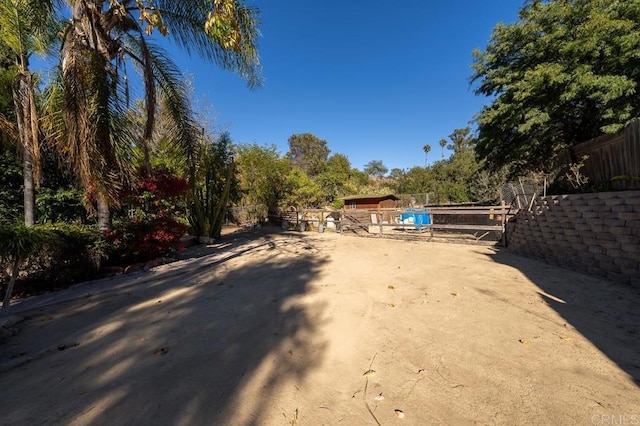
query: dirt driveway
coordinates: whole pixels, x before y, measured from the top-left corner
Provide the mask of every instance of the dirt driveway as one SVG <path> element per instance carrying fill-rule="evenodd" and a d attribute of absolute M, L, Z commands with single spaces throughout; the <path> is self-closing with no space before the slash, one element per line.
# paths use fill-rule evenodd
<path fill-rule="evenodd" d="M 23 303 L 18 334 L 0 345 L 0 423 L 20 425 L 61 424 L 299 425 L 640 424 L 640 291 L 486 247 L 359 238 L 333 234 L 260 232 L 199 251 L 207 256 L 160 267 L 154 271 L 112 281 L 114 290 L 44 307 Z"/>

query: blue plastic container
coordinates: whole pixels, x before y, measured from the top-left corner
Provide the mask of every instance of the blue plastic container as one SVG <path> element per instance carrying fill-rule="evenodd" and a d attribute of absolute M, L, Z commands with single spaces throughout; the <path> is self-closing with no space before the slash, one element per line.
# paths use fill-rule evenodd
<path fill-rule="evenodd" d="M 410 208 L 404 210 L 401 214 L 401 219 L 403 222 L 409 218 L 413 218 L 413 222 L 416 226 L 417 224 L 416 229 L 421 229 L 421 225 L 429 225 L 431 222 L 429 212 L 427 208 Z"/>

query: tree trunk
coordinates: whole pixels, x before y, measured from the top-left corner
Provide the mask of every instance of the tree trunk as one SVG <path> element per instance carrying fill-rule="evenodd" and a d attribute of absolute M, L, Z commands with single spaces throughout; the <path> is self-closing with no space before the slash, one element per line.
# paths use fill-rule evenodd
<path fill-rule="evenodd" d="M 147 178 L 151 177 L 151 169 L 150 148 L 150 141 L 144 138 L 143 143 L 144 165 L 145 177 Z"/>
<path fill-rule="evenodd" d="M 102 234 L 110 229 L 110 213 L 108 204 L 103 196 L 99 194 L 97 198 L 97 204 L 98 224 L 99 230 Z"/>
<path fill-rule="evenodd" d="M 24 216 L 25 226 L 29 227 L 35 225 L 35 198 L 34 183 L 32 157 L 29 150 L 25 149 L 23 153 L 23 158 L 24 196 Z"/>
<path fill-rule="evenodd" d="M 27 70 L 18 74 L 14 82 L 13 93 L 13 98 L 20 141 L 19 146 L 19 150 L 22 156 L 24 186 L 23 190 L 24 194 L 24 220 L 27 227 L 34 225 L 35 221 L 35 196 L 34 185 L 37 175 L 37 166 L 39 157 L 38 130 L 37 113 L 35 109 L 35 101 L 33 93 L 33 80 L 31 75 Z"/>
<path fill-rule="evenodd" d="M 20 260 L 17 256 L 14 261 L 11 277 L 6 290 L 3 300 L 2 312 L 5 316 L 9 314 L 10 310 L 10 303 L 13 290 L 17 277 L 19 268 Z"/>

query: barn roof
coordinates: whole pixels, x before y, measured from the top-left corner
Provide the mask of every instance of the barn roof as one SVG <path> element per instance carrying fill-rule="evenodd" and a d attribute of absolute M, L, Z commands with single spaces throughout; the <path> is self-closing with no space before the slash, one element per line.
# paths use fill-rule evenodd
<path fill-rule="evenodd" d="M 380 195 L 372 194 L 369 194 L 365 195 L 351 195 L 343 197 L 338 198 L 345 201 L 351 201 L 364 199 L 368 199 L 385 200 L 390 199 L 394 200 L 398 200 L 401 198 L 399 198 L 393 194 L 384 194 Z"/>

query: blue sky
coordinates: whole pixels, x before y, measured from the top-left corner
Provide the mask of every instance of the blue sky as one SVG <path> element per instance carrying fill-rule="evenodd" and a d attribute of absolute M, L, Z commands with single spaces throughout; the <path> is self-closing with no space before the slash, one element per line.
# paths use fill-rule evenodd
<path fill-rule="evenodd" d="M 469 83 L 473 48 L 485 48 L 495 24 L 514 22 L 523 0 L 410 0 L 398 1 L 328 0 L 322 1 L 300 0 L 247 0 L 245 4 L 258 6 L 261 11 L 260 53 L 265 85 L 251 92 L 241 78 L 196 58 L 176 57 L 185 72 L 193 75 L 196 95 L 213 105 L 217 124 L 230 131 L 232 138 L 241 143 L 275 144 L 283 154 L 288 149 L 287 140 L 291 134 L 308 132 L 326 140 L 332 152 L 346 154 L 354 167 L 362 168 L 370 160 L 382 160 L 388 168 L 407 168 L 424 163 L 423 145 L 429 143 L 432 147 L 428 159 L 430 163 L 442 157 L 438 141 L 446 137 L 456 128 L 465 127 L 487 100 L 474 95 Z"/>
<path fill-rule="evenodd" d="M 485 48 L 495 24 L 514 22 L 524 0 L 386 0 L 245 0 L 246 4 L 260 8 L 262 25 L 259 48 L 265 85 L 252 91 L 240 77 L 195 57 L 189 57 L 174 47 L 168 48 L 179 66 L 194 78 L 195 98 L 212 106 L 216 124 L 221 129 L 229 131 L 233 140 L 239 143 L 275 144 L 283 155 L 288 150 L 287 139 L 291 134 L 308 132 L 326 140 L 332 152 L 346 154 L 353 166 L 362 169 L 370 160 L 382 160 L 387 167 L 405 169 L 424 164 L 425 158 L 422 148 L 427 143 L 433 146 L 428 158 L 430 163 L 442 157 L 438 142 L 457 128 L 465 127 L 487 100 L 474 95 L 470 81 L 473 48 Z"/>

